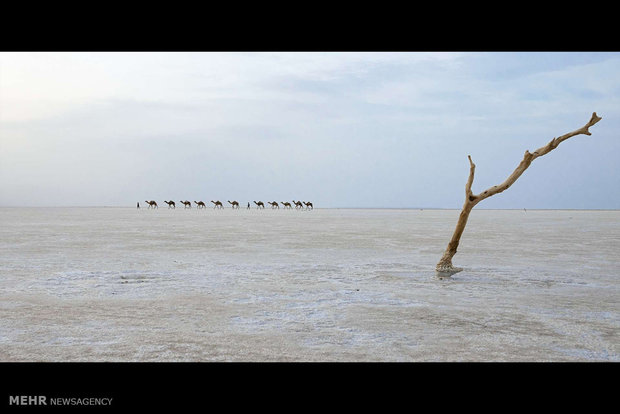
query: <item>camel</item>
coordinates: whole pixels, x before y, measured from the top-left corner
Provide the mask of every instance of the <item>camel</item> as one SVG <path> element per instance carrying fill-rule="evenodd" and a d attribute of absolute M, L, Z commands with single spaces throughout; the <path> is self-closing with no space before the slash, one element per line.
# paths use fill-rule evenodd
<path fill-rule="evenodd" d="M 279 209 L 279 204 L 275 201 L 271 202 L 268 202 L 269 205 L 270 203 L 272 209 L 276 208 Z"/>
<path fill-rule="evenodd" d="M 145 201 L 145 202 L 150 205 L 149 206 L 148 208 L 158 208 L 158 206 L 156 202 L 152 200 L 150 201 Z"/>
<path fill-rule="evenodd" d="M 313 205 L 312 202 L 302 202 L 306 205 L 306 209 L 307 208 L 313 209 Z"/>
<path fill-rule="evenodd" d="M 172 201 L 168 201 L 164 200 L 164 202 L 168 204 L 168 208 L 176 208 L 175 202 L 171 200 Z"/>
<path fill-rule="evenodd" d="M 191 202 L 190 202 L 186 200 L 187 201 L 180 201 L 180 203 L 183 203 L 185 208 L 191 208 Z"/>
<path fill-rule="evenodd" d="M 281 204 L 285 207 L 283 208 L 287 208 L 292 209 L 292 207 L 290 203 L 288 202 L 281 202 Z"/>
<path fill-rule="evenodd" d="M 253 201 L 257 206 L 257 208 L 262 208 L 264 209 L 265 207 L 263 202 L 261 201 L 255 202 L 257 201 Z"/>
<path fill-rule="evenodd" d="M 295 208 L 297 209 L 302 208 L 303 210 L 303 203 L 302 205 L 301 201 L 297 201 L 293 200 L 293 202 L 296 206 Z"/>
<path fill-rule="evenodd" d="M 232 209 L 238 209 L 239 207 L 239 203 L 237 201 L 233 200 L 232 202 L 228 200 L 228 203 L 232 205 Z"/>
<path fill-rule="evenodd" d="M 194 201 L 194 202 L 197 206 L 198 209 L 202 208 L 206 208 L 206 206 L 204 202 L 202 201 L 197 201 L 199 202 Z"/>
<path fill-rule="evenodd" d="M 222 203 L 218 200 L 219 201 L 215 201 L 211 200 L 211 201 L 214 205 L 214 209 L 217 208 L 223 208 L 223 207 Z"/>

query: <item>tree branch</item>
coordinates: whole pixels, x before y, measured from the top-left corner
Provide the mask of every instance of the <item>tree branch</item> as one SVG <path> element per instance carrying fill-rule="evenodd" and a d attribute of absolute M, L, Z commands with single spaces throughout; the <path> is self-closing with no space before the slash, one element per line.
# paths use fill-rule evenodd
<path fill-rule="evenodd" d="M 468 155 L 468 157 L 470 164 L 470 171 L 468 180 L 466 184 L 466 199 L 470 199 L 472 195 L 472 190 L 471 190 L 474 178 L 475 169 L 475 165 L 472 160 L 470 155 Z"/>
<path fill-rule="evenodd" d="M 557 147 L 560 143 L 573 136 L 582 134 L 590 136 L 589 128 L 601 120 L 602 118 L 597 116 L 596 112 L 594 112 L 590 120 L 587 124 L 580 128 L 574 131 L 569 133 L 553 139 L 546 145 L 536 150 L 533 154 L 535 158 L 546 154 Z"/>
<path fill-rule="evenodd" d="M 546 145 L 538 149 L 532 153 L 526 150 L 522 160 L 513 172 L 503 183 L 489 188 L 480 194 L 474 195 L 471 188 L 473 183 L 475 170 L 475 165 L 469 155 L 470 169 L 469 176 L 465 187 L 466 193 L 466 198 L 453 235 L 442 257 L 436 266 L 436 270 L 439 275 L 450 275 L 463 270 L 452 266 L 452 257 L 456 254 L 460 239 L 466 225 L 469 214 L 475 205 L 481 201 L 491 196 L 502 192 L 509 188 L 523 173 L 530 165 L 533 160 L 546 154 L 556 148 L 562 142 L 571 137 L 578 135 L 591 135 L 589 128 L 594 125 L 602 119 L 594 112 L 586 125 L 574 131 L 553 139 Z"/>
<path fill-rule="evenodd" d="M 523 159 L 513 172 L 504 182 L 499 185 L 491 187 L 479 194 L 475 196 L 480 201 L 491 196 L 504 191 L 510 187 L 523 173 L 530 165 L 533 160 L 548 153 L 557 147 L 562 142 L 571 137 L 578 135 L 591 135 L 588 129 L 602 119 L 594 112 L 589 122 L 581 128 L 569 133 L 553 139 L 546 145 L 538 149 L 532 153 L 526 150 Z"/>

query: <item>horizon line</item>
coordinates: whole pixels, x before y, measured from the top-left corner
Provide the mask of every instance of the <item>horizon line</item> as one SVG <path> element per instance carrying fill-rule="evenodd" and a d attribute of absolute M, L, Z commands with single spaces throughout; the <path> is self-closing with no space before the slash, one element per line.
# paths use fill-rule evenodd
<path fill-rule="evenodd" d="M 0 205 L 0 208 L 126 208 L 137 209 L 136 206 L 102 205 L 52 205 L 48 206 L 40 205 Z M 379 210 L 460 210 L 460 208 L 452 207 L 354 207 L 348 206 L 346 207 L 314 207 L 314 209 L 356 209 Z M 553 210 L 592 211 L 618 211 L 620 208 L 526 208 L 488 208 L 480 207 L 475 210 Z M 145 206 L 139 209 L 149 209 Z M 162 207 L 165 211 L 170 208 Z M 245 210 L 248 208 L 240 208 L 240 210 Z M 265 210 L 271 210 L 271 208 L 265 208 Z M 184 208 L 180 208 L 181 210 L 185 210 Z M 253 210 L 257 208 L 250 208 Z"/>

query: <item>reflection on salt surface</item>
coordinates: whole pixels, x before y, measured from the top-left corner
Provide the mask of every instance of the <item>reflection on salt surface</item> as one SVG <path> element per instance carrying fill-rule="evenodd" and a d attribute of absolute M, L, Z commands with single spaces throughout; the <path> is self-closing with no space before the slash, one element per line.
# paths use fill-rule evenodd
<path fill-rule="evenodd" d="M 466 270 L 449 278 L 435 278 L 434 267 L 451 234 L 459 212 L 454 210 L 395 210 L 317 209 L 313 211 L 227 210 L 220 211 L 144 210 L 117 208 L 1 209 L 0 306 L 0 360 L 93 361 L 227 360 L 236 361 L 620 361 L 619 336 L 620 211 L 527 211 L 473 210 L 454 262 Z"/>

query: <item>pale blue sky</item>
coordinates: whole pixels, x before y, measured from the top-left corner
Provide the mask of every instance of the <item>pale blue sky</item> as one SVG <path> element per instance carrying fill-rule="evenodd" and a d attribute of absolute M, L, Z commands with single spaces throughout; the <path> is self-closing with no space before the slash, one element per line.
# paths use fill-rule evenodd
<path fill-rule="evenodd" d="M 170 53 L 4 53 L 0 53 L 0 206 L 79 205 L 132 206 L 145 200 L 206 200 L 271 201 L 310 200 L 320 207 L 382 207 L 461 208 L 469 168 L 468 153 L 477 165 L 474 193 L 503 181 L 519 163 L 525 150 L 535 150 L 553 138 L 583 126 L 595 110 L 604 119 L 591 129 L 592 135 L 572 138 L 547 155 L 538 159 L 510 189 L 484 201 L 476 208 L 620 208 L 620 53 L 537 52 L 373 53 L 326 52 Z"/>

